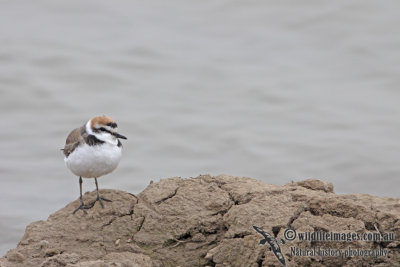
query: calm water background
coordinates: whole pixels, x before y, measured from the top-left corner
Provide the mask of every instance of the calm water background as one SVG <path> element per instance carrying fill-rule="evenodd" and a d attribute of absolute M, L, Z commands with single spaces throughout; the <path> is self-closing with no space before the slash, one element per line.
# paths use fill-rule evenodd
<path fill-rule="evenodd" d="M 16 245 L 29 222 L 46 219 L 48 215 L 76 199 L 79 193 L 78 180 L 65 166 L 60 150 L 70 130 L 81 125 L 93 116 L 105 114 L 117 120 L 121 133 L 129 138 L 124 143 L 124 156 L 117 171 L 99 180 L 100 188 L 112 188 L 138 193 L 152 180 L 174 176 L 188 177 L 206 173 L 253 177 L 275 185 L 308 178 L 318 178 L 333 182 L 336 193 L 364 193 L 381 196 L 400 197 L 399 137 L 400 131 L 400 21 L 398 1 L 307 1 L 166 1 L 0 1 L 0 256 Z M 84 191 L 91 191 L 95 188 L 92 180 L 84 180 Z"/>

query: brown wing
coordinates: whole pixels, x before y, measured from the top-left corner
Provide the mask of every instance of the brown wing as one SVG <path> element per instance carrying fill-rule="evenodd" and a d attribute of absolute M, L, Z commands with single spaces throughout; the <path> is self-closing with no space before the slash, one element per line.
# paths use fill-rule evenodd
<path fill-rule="evenodd" d="M 75 149 L 81 142 L 84 142 L 84 139 L 81 134 L 82 132 L 82 126 L 81 128 L 77 128 L 72 131 L 67 137 L 65 146 L 63 150 L 65 156 L 68 157 Z"/>

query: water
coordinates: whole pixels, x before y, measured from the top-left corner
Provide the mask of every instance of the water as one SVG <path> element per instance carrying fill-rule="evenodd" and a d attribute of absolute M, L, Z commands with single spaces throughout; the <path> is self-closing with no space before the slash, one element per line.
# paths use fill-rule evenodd
<path fill-rule="evenodd" d="M 336 193 L 364 193 L 382 196 L 399 197 L 400 119 L 400 55 L 399 2 L 356 1 L 310 2 L 253 1 L 48 1 L 1 1 L 0 6 L 0 178 L 0 256 L 16 245 L 29 222 L 47 219 L 48 215 L 76 199 L 79 193 L 78 180 L 64 165 L 63 156 L 60 151 L 70 130 L 81 125 L 93 116 L 105 114 L 117 120 L 121 133 L 129 138 L 124 143 L 124 156 L 117 171 L 99 180 L 100 188 L 112 188 L 138 193 L 152 180 L 174 176 L 188 177 L 208 173 L 215 175 L 223 173 L 257 178 L 269 183 L 282 184 L 308 178 L 318 178 L 333 182 Z M 95 189 L 93 180 L 84 180 L 84 191 Z"/>

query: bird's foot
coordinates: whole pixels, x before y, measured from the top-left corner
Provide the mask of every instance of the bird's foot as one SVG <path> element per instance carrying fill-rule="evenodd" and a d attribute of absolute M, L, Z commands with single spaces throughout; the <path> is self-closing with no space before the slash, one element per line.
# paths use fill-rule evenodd
<path fill-rule="evenodd" d="M 103 209 L 104 207 L 103 201 L 110 202 L 112 202 L 112 200 L 102 197 L 98 195 L 95 201 L 93 201 L 90 205 L 89 203 L 90 208 L 93 207 L 96 202 L 99 201 L 100 204 Z"/>
<path fill-rule="evenodd" d="M 87 214 L 87 211 L 86 210 L 91 208 L 93 206 L 88 205 L 88 206 L 83 205 L 83 203 L 81 203 L 80 206 L 75 209 L 72 214 L 75 214 L 78 210 L 82 210 L 84 214 Z"/>

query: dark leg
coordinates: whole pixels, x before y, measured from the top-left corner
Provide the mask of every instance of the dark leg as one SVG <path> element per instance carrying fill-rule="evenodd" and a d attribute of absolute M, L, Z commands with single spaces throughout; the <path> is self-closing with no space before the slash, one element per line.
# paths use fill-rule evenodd
<path fill-rule="evenodd" d="M 99 201 L 102 208 L 104 208 L 103 200 L 104 201 L 108 202 L 112 202 L 111 200 L 101 197 L 99 193 L 98 186 L 97 178 L 95 178 L 95 181 L 97 193 L 97 197 L 95 201 L 90 204 L 90 207 L 93 207 L 97 200 L 98 201 Z"/>
<path fill-rule="evenodd" d="M 82 194 L 82 184 L 83 182 L 81 177 L 79 177 L 80 193 L 80 203 L 81 203 L 79 207 L 74 210 L 73 213 L 74 214 L 79 210 L 83 210 L 84 214 L 87 214 L 86 209 L 90 208 L 91 207 L 84 206 Z"/>

